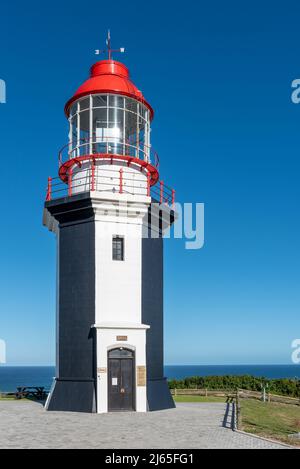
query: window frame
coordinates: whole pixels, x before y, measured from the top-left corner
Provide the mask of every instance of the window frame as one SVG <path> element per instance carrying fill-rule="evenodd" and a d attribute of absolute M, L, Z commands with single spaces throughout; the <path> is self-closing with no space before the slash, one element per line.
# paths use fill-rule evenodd
<path fill-rule="evenodd" d="M 121 261 L 119 262 L 125 261 L 125 237 L 121 235 L 113 235 L 112 238 L 112 260 L 115 261 Z M 113 244 L 117 241 L 121 241 L 121 248 L 116 248 L 115 250 L 115 244 Z M 115 257 L 115 252 L 119 253 L 117 252 L 120 251 L 120 257 L 118 257 L 118 253 Z"/>

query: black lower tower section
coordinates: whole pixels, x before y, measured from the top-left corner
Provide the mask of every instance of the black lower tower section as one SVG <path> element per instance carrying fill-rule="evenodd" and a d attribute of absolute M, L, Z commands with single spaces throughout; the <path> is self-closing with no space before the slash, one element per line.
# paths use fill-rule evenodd
<path fill-rule="evenodd" d="M 58 224 L 57 236 L 58 250 L 58 264 L 57 347 L 56 380 L 47 404 L 47 410 L 53 411 L 96 412 L 96 347 L 94 330 L 90 327 L 95 323 L 95 222 L 91 199 L 85 195 L 79 195 L 69 198 L 46 202 L 45 207 Z"/>
<path fill-rule="evenodd" d="M 151 237 L 151 217 L 149 217 L 148 237 L 142 239 L 142 323 L 151 326 L 147 333 L 146 345 L 147 365 L 147 391 L 148 409 L 152 411 L 176 407 L 175 405 L 168 386 L 167 380 L 164 376 L 164 332 L 163 309 L 163 240 L 161 232 L 159 238 Z"/>

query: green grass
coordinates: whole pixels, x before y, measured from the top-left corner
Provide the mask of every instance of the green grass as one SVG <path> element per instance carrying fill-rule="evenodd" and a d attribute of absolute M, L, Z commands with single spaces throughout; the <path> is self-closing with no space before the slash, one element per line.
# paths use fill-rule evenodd
<path fill-rule="evenodd" d="M 219 397 L 211 396 L 205 397 L 205 396 L 185 395 L 180 395 L 174 396 L 173 394 L 174 401 L 177 402 L 201 402 L 205 403 L 214 402 L 220 402 L 224 403 L 225 401 L 225 397 Z"/>
<path fill-rule="evenodd" d="M 0 401 L 11 401 L 9 402 L 14 401 L 14 402 L 21 401 L 27 401 L 31 399 L 24 398 L 19 400 L 15 399 L 15 396 L 14 395 L 10 396 L 5 396 L 4 394 L 2 397 L 0 393 Z"/>
<path fill-rule="evenodd" d="M 13 397 L 0 397 L 0 401 L 14 401 L 17 400 Z"/>
<path fill-rule="evenodd" d="M 291 440 L 288 435 L 293 433 L 300 432 L 300 406 L 277 403 L 263 403 L 257 400 L 247 399 L 241 401 L 241 429 L 247 432 L 274 439 L 277 439 L 286 443 L 300 445 L 300 441 Z"/>

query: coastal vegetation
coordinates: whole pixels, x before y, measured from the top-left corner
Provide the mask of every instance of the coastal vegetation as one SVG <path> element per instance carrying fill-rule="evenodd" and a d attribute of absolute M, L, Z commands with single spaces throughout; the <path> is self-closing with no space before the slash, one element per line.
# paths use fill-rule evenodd
<path fill-rule="evenodd" d="M 190 377 L 179 380 L 175 379 L 169 381 L 169 385 L 170 389 L 196 389 L 223 390 L 233 391 L 239 389 L 243 389 L 251 391 L 261 391 L 264 386 L 267 392 L 280 395 L 298 398 L 300 398 L 300 379 L 297 378 L 293 379 L 272 379 L 260 378 L 248 375 L 236 376 L 226 375 L 228 376 L 204 376 L 206 377 L 198 376 Z"/>

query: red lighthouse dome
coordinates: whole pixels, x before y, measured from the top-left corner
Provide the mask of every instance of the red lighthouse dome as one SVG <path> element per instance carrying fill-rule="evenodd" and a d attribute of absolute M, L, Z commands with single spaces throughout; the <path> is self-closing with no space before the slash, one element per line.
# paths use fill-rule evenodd
<path fill-rule="evenodd" d="M 103 60 L 95 63 L 90 70 L 90 76 L 77 90 L 71 99 L 66 103 L 65 110 L 66 115 L 69 117 L 70 109 L 71 105 L 77 100 L 87 95 L 105 93 L 116 94 L 132 98 L 144 104 L 149 110 L 151 119 L 153 118 L 154 112 L 150 104 L 146 101 L 141 92 L 130 79 L 129 71 L 127 67 L 120 62 L 113 60 Z"/>

